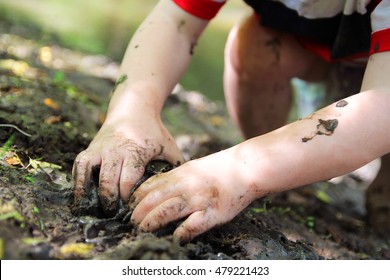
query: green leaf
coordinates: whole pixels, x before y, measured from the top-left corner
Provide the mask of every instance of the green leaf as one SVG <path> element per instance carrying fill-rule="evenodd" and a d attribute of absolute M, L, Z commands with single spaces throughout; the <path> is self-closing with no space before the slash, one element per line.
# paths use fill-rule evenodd
<path fill-rule="evenodd" d="M 25 220 L 25 219 L 20 213 L 16 211 L 11 211 L 13 212 L 8 212 L 0 215 L 0 220 L 14 219 L 20 222 L 24 222 Z"/>
<path fill-rule="evenodd" d="M 315 196 L 316 194 L 316 198 L 321 201 L 327 204 L 331 203 L 332 200 L 330 196 L 323 190 L 317 190 Z"/>
<path fill-rule="evenodd" d="M 254 207 L 250 209 L 252 211 L 256 213 L 263 213 L 267 211 L 267 209 L 263 208 Z"/>
<path fill-rule="evenodd" d="M 314 228 L 315 223 L 314 221 L 314 217 L 312 216 L 308 216 L 306 219 L 306 223 L 307 227 L 311 229 Z"/>
<path fill-rule="evenodd" d="M 23 242 L 28 245 L 35 245 L 46 242 L 47 241 L 46 239 L 34 238 L 23 238 L 22 241 Z"/>
<path fill-rule="evenodd" d="M 2 156 L 5 152 L 9 151 L 10 148 L 14 142 L 15 137 L 15 133 L 13 133 L 3 145 L 0 150 L 0 156 Z"/>

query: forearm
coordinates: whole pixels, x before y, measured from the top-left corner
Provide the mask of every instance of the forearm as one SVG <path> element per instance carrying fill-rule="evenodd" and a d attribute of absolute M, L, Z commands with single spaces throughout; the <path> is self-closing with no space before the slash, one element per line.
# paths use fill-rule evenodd
<path fill-rule="evenodd" d="M 335 103 L 317 112 L 310 117 L 297 121 L 265 135 L 248 140 L 234 148 L 239 165 L 247 184 L 253 186 L 260 195 L 287 190 L 292 188 L 327 179 L 347 173 L 384 154 L 390 150 L 390 116 L 388 112 L 390 104 L 390 92 L 382 90 L 372 90 L 355 95 L 345 99 L 348 104 L 344 107 L 337 107 Z M 326 120 L 338 119 L 338 124 L 333 133 L 317 135 L 319 119 Z"/>
<path fill-rule="evenodd" d="M 125 81 L 119 85 L 111 100 L 108 112 L 108 118 L 126 117 L 135 110 L 140 110 L 140 112 L 150 112 L 155 114 L 159 114 L 167 97 L 178 82 L 190 62 L 193 47 L 208 22 L 191 16 L 182 11 L 171 1 L 160 1 L 152 12 L 144 21 L 138 29 L 130 42 L 121 65 L 120 75 L 128 77 Z"/>

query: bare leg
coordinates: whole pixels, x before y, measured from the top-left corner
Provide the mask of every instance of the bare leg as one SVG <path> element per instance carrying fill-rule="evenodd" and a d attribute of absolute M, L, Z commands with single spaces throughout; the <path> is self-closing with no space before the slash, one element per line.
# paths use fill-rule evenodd
<path fill-rule="evenodd" d="M 308 80 L 315 80 L 325 78 L 329 65 L 319 58 L 303 49 L 292 35 L 260 26 L 255 15 L 250 15 L 234 27 L 229 36 L 225 51 L 225 68 L 224 79 L 225 95 L 228 109 L 232 117 L 246 138 L 257 136 L 278 128 L 286 123 L 291 104 L 291 78 L 296 77 Z"/>
<path fill-rule="evenodd" d="M 381 158 L 382 162 L 380 171 L 373 183 L 371 184 L 366 193 L 366 204 L 368 216 L 368 222 L 376 231 L 385 235 L 390 232 L 390 186 L 389 188 L 390 180 L 390 153 Z"/>

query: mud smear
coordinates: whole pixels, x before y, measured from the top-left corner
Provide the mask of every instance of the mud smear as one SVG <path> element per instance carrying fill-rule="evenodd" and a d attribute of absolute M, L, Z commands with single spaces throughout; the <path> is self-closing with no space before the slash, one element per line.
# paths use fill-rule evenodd
<path fill-rule="evenodd" d="M 336 103 L 336 107 L 344 107 L 348 105 L 348 102 L 345 100 L 341 100 Z"/>
<path fill-rule="evenodd" d="M 333 135 L 334 132 L 338 125 L 338 119 L 330 119 L 328 120 L 318 119 L 318 123 L 316 127 L 317 129 L 313 134 L 312 132 L 312 136 L 304 137 L 300 140 L 302 140 L 302 142 L 307 142 L 311 140 L 318 135 L 324 135 L 329 136 Z"/>
<path fill-rule="evenodd" d="M 275 37 L 275 38 L 269 40 L 264 44 L 268 47 L 269 47 L 274 54 L 275 58 L 275 60 L 273 63 L 273 65 L 276 65 L 280 63 L 281 57 L 280 49 L 282 44 L 280 39 Z"/>

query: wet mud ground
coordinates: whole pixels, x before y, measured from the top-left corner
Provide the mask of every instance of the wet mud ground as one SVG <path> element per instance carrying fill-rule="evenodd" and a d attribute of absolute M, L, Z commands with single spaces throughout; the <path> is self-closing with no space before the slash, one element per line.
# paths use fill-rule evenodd
<path fill-rule="evenodd" d="M 343 198 L 340 191 L 329 191 L 335 186 L 325 182 L 261 199 L 255 202 L 232 221 L 200 236 L 189 243 L 183 245 L 171 235 L 174 225 L 154 233 L 140 233 L 126 222 L 126 212 L 119 213 L 113 218 L 96 217 L 91 215 L 76 216 L 72 210 L 73 201 L 71 171 L 73 160 L 78 153 L 87 147 L 103 120 L 109 94 L 117 75 L 118 64 L 105 57 L 89 55 L 66 49 L 48 42 L 37 42 L 23 33 L 23 28 L 10 28 L 6 25 L 0 25 L 0 82 L 0 259 L 342 259 L 390 259 L 390 241 L 388 237 L 379 236 L 367 226 L 363 202 L 358 199 Z M 203 95 L 178 88 L 167 102 L 163 114 L 163 120 L 176 139 L 186 159 L 197 158 L 233 145 L 241 139 L 229 119 L 223 105 L 206 99 Z M 338 190 L 352 188 L 347 185 L 341 185 Z"/>

